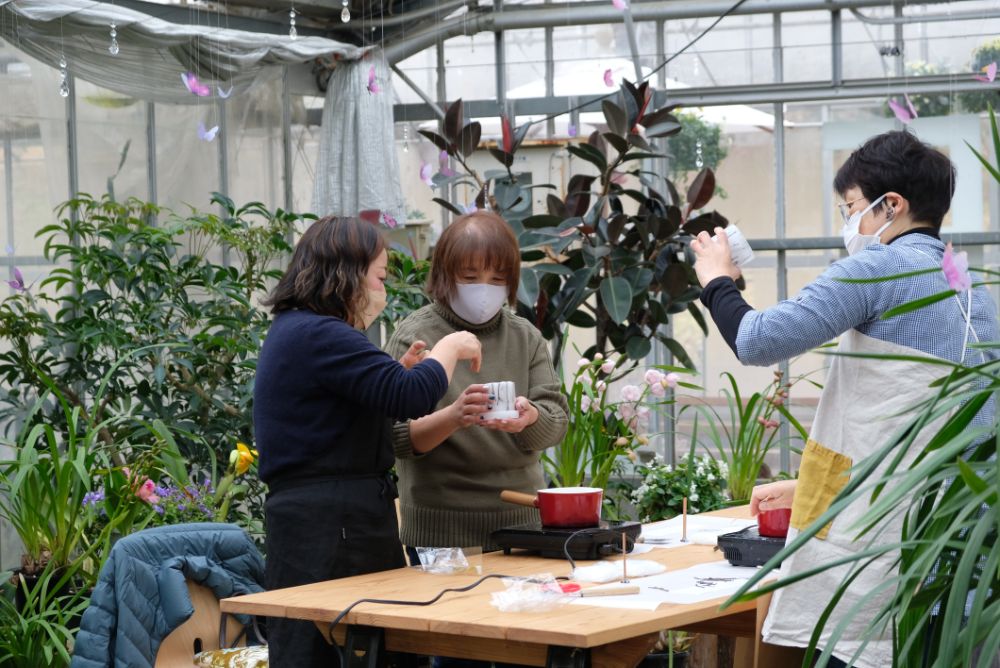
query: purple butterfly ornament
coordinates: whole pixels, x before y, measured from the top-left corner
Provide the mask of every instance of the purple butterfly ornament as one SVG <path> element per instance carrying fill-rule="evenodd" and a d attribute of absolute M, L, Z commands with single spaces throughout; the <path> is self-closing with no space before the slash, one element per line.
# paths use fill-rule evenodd
<path fill-rule="evenodd" d="M 181 76 L 182 81 L 189 92 L 200 97 L 206 97 L 210 95 L 211 91 L 210 87 L 200 82 L 192 72 L 184 72 Z"/>
<path fill-rule="evenodd" d="M 219 130 L 219 126 L 214 126 L 207 130 L 203 122 L 199 122 L 198 127 L 198 135 L 201 140 L 208 142 L 214 141 Z"/>
<path fill-rule="evenodd" d="M 368 75 L 368 80 L 367 89 L 370 94 L 378 94 L 381 90 L 377 82 L 376 71 L 375 66 L 371 64 Z"/>
<path fill-rule="evenodd" d="M 992 83 L 996 78 L 998 70 L 998 65 L 996 60 L 988 65 L 983 67 L 980 71 L 985 73 L 985 76 L 981 75 L 974 75 L 975 79 L 981 82 L 988 83 Z"/>
<path fill-rule="evenodd" d="M 888 105 L 898 120 L 905 124 L 908 124 L 919 116 L 918 115 L 908 95 L 904 94 L 904 99 L 906 103 L 906 107 L 891 98 L 888 101 Z"/>

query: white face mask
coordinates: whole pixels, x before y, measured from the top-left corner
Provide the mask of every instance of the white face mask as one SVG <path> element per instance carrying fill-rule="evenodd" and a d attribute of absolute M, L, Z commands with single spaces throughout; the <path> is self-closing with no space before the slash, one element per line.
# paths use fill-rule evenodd
<path fill-rule="evenodd" d="M 456 315 L 468 322 L 474 324 L 482 324 L 493 318 L 507 301 L 508 293 L 508 287 L 489 284 L 469 284 L 457 283 L 456 288 L 456 294 L 451 300 L 449 305 Z"/>
<path fill-rule="evenodd" d="M 885 198 L 884 194 L 875 200 L 866 208 L 851 215 L 845 222 L 843 229 L 844 243 L 849 255 L 854 255 L 870 245 L 880 241 L 880 235 L 895 221 L 889 220 L 872 235 L 862 235 L 859 230 L 861 219 L 881 201 Z"/>

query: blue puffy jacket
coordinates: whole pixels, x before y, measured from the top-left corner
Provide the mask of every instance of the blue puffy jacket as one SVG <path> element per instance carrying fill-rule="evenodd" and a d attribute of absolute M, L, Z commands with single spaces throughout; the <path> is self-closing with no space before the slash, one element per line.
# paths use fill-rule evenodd
<path fill-rule="evenodd" d="M 210 589 L 220 598 L 263 591 L 264 562 L 256 547 L 242 529 L 235 525 L 212 523 L 192 523 L 147 529 L 125 537 L 116 542 L 101 572 L 89 605 L 85 612 L 76 639 L 70 668 L 152 668 L 162 639 L 194 614 L 185 580 L 189 579 Z"/>

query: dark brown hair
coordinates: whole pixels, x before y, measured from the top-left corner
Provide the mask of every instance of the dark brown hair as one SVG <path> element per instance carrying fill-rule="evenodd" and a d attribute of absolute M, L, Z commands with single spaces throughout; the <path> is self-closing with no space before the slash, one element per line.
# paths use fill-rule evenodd
<path fill-rule="evenodd" d="M 289 266 L 268 299 L 261 303 L 272 308 L 273 313 L 300 308 L 308 309 L 320 314 L 338 317 L 352 324 L 367 306 L 366 280 L 368 268 L 386 247 L 385 240 L 372 224 L 354 218 L 328 216 L 311 223 L 296 246 Z"/>
<path fill-rule="evenodd" d="M 456 291 L 456 284 L 461 271 L 469 266 L 482 267 L 504 274 L 508 288 L 508 302 L 512 307 L 516 302 L 520 273 L 520 255 L 517 239 L 505 220 L 495 213 L 484 211 L 477 211 L 457 218 L 441 235 L 434 250 L 427 288 L 428 293 L 437 301 L 448 304 Z"/>

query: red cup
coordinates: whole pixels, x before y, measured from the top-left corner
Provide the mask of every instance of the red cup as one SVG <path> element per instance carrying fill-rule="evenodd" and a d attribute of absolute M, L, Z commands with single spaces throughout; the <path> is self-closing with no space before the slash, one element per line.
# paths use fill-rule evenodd
<path fill-rule="evenodd" d="M 786 537 L 788 532 L 791 509 L 786 509 L 788 508 L 769 511 L 763 511 L 758 514 L 758 532 L 762 536 L 782 538 Z"/>

